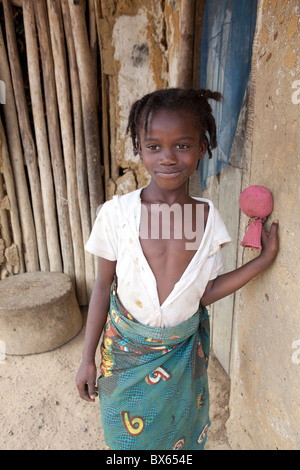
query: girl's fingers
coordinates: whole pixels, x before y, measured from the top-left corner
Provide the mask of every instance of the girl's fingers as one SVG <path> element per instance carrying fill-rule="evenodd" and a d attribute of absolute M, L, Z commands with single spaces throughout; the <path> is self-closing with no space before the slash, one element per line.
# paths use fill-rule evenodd
<path fill-rule="evenodd" d="M 268 237 L 271 233 L 275 235 L 276 234 L 278 229 L 278 225 L 279 223 L 277 219 L 276 220 L 275 219 L 271 225 L 269 232 L 268 233 L 264 227 L 263 226 L 262 232 L 264 235 Z"/>
<path fill-rule="evenodd" d="M 97 395 L 96 388 L 94 383 L 88 383 L 87 385 L 89 398 L 94 401 L 94 400 Z"/>
<path fill-rule="evenodd" d="M 278 225 L 279 223 L 277 219 L 275 220 L 274 220 L 270 228 L 270 233 L 271 231 L 275 233 L 276 233 L 278 229 Z"/>

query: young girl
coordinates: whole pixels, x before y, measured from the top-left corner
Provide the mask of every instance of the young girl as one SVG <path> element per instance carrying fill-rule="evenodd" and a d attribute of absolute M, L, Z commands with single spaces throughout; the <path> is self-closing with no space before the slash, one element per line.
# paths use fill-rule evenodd
<path fill-rule="evenodd" d="M 191 198 L 187 193 L 187 181 L 196 169 L 200 160 L 217 145 L 215 123 L 208 99 L 220 100 L 222 95 L 207 90 L 165 89 L 147 95 L 132 105 L 128 125 L 135 154 L 139 154 L 152 180 L 147 187 L 116 197 L 102 205 L 86 248 L 98 257 L 98 274 L 90 301 L 82 363 L 79 369 L 76 380 L 80 396 L 87 401 L 94 401 L 98 389 L 106 445 L 111 449 L 167 449 L 204 449 L 209 424 L 209 399 L 207 377 L 209 350 L 209 320 L 205 306 L 234 292 L 272 264 L 278 252 L 277 221 L 273 222 L 269 233 L 262 233 L 262 250 L 259 256 L 232 272 L 222 274 L 221 247 L 231 240 L 217 210 L 209 199 Z M 104 335 L 101 350 L 101 374 L 96 388 L 95 352 L 104 328 Z M 190 244 L 193 234 L 195 242 Z M 165 237 L 166 227 L 169 231 Z"/>

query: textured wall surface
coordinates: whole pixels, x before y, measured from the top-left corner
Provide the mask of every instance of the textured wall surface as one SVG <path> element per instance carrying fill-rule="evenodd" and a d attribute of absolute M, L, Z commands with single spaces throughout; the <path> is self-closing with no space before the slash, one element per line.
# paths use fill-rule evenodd
<path fill-rule="evenodd" d="M 182 6 L 185 2 L 178 0 L 162 2 L 158 0 L 150 1 L 135 0 L 130 2 L 104 0 L 98 10 L 98 25 L 101 37 L 103 68 L 107 79 L 109 94 L 110 135 L 110 145 L 111 157 L 113 161 L 108 198 L 115 194 L 123 194 L 148 184 L 148 176 L 138 156 L 133 155 L 131 140 L 126 135 L 127 120 L 130 107 L 133 102 L 144 95 L 157 89 L 172 86 L 177 86 L 182 71 L 178 65 L 180 54 L 181 37 L 180 32 L 180 13 Z"/>
<path fill-rule="evenodd" d="M 300 207 L 300 150 L 299 127 L 300 102 L 299 98 L 300 72 L 299 48 L 300 44 L 300 10 L 298 2 L 293 0 L 264 0 L 259 3 L 252 67 L 252 85 L 254 89 L 252 117 L 250 123 L 251 145 L 247 153 L 247 163 L 244 170 L 243 187 L 253 184 L 260 184 L 269 188 L 274 196 L 274 209 L 270 219 L 279 218 L 280 251 L 275 263 L 270 269 L 253 280 L 236 294 L 234 317 L 234 329 L 231 358 L 231 381 L 230 418 L 227 424 L 231 446 L 236 449 L 300 449 L 300 400 L 299 396 L 300 382 L 300 321 L 299 317 L 300 289 L 299 257 Z M 239 261 L 244 263 L 255 255 L 250 251 L 239 249 Z M 242 217 L 241 228 L 246 227 Z"/>

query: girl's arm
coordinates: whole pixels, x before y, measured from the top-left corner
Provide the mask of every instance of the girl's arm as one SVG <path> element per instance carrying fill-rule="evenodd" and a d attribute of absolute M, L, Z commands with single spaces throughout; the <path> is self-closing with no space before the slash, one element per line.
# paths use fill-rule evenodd
<path fill-rule="evenodd" d="M 88 401 L 94 401 L 97 394 L 95 384 L 97 371 L 95 361 L 95 355 L 102 331 L 106 322 L 108 312 L 110 303 L 110 291 L 115 272 L 116 262 L 107 260 L 99 257 L 98 266 L 98 273 L 90 300 L 86 326 L 85 339 L 81 364 L 76 377 L 76 383 L 80 397 Z"/>
<path fill-rule="evenodd" d="M 263 230 L 262 235 L 262 250 L 259 256 L 237 269 L 219 276 L 214 280 L 209 282 L 199 304 L 204 306 L 208 305 L 234 292 L 239 289 L 247 283 L 253 278 L 271 265 L 275 259 L 278 251 L 278 222 L 276 220 L 272 223 L 269 234 Z"/>

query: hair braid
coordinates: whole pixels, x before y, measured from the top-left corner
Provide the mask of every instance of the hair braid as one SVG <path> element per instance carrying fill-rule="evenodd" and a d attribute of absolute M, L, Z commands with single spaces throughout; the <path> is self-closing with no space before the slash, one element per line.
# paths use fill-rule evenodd
<path fill-rule="evenodd" d="M 214 117 L 212 113 L 212 109 L 208 101 L 210 99 L 217 101 L 222 101 L 222 95 L 218 92 L 213 92 L 207 89 L 191 89 L 169 88 L 155 91 L 146 95 L 132 105 L 130 111 L 126 133 L 130 133 L 132 141 L 134 154 L 138 154 L 139 134 L 139 129 L 143 126 L 146 133 L 149 120 L 150 113 L 162 109 L 172 111 L 184 111 L 192 113 L 196 118 L 204 139 L 206 139 L 209 158 L 213 157 L 211 150 L 217 147 L 216 125 Z"/>

